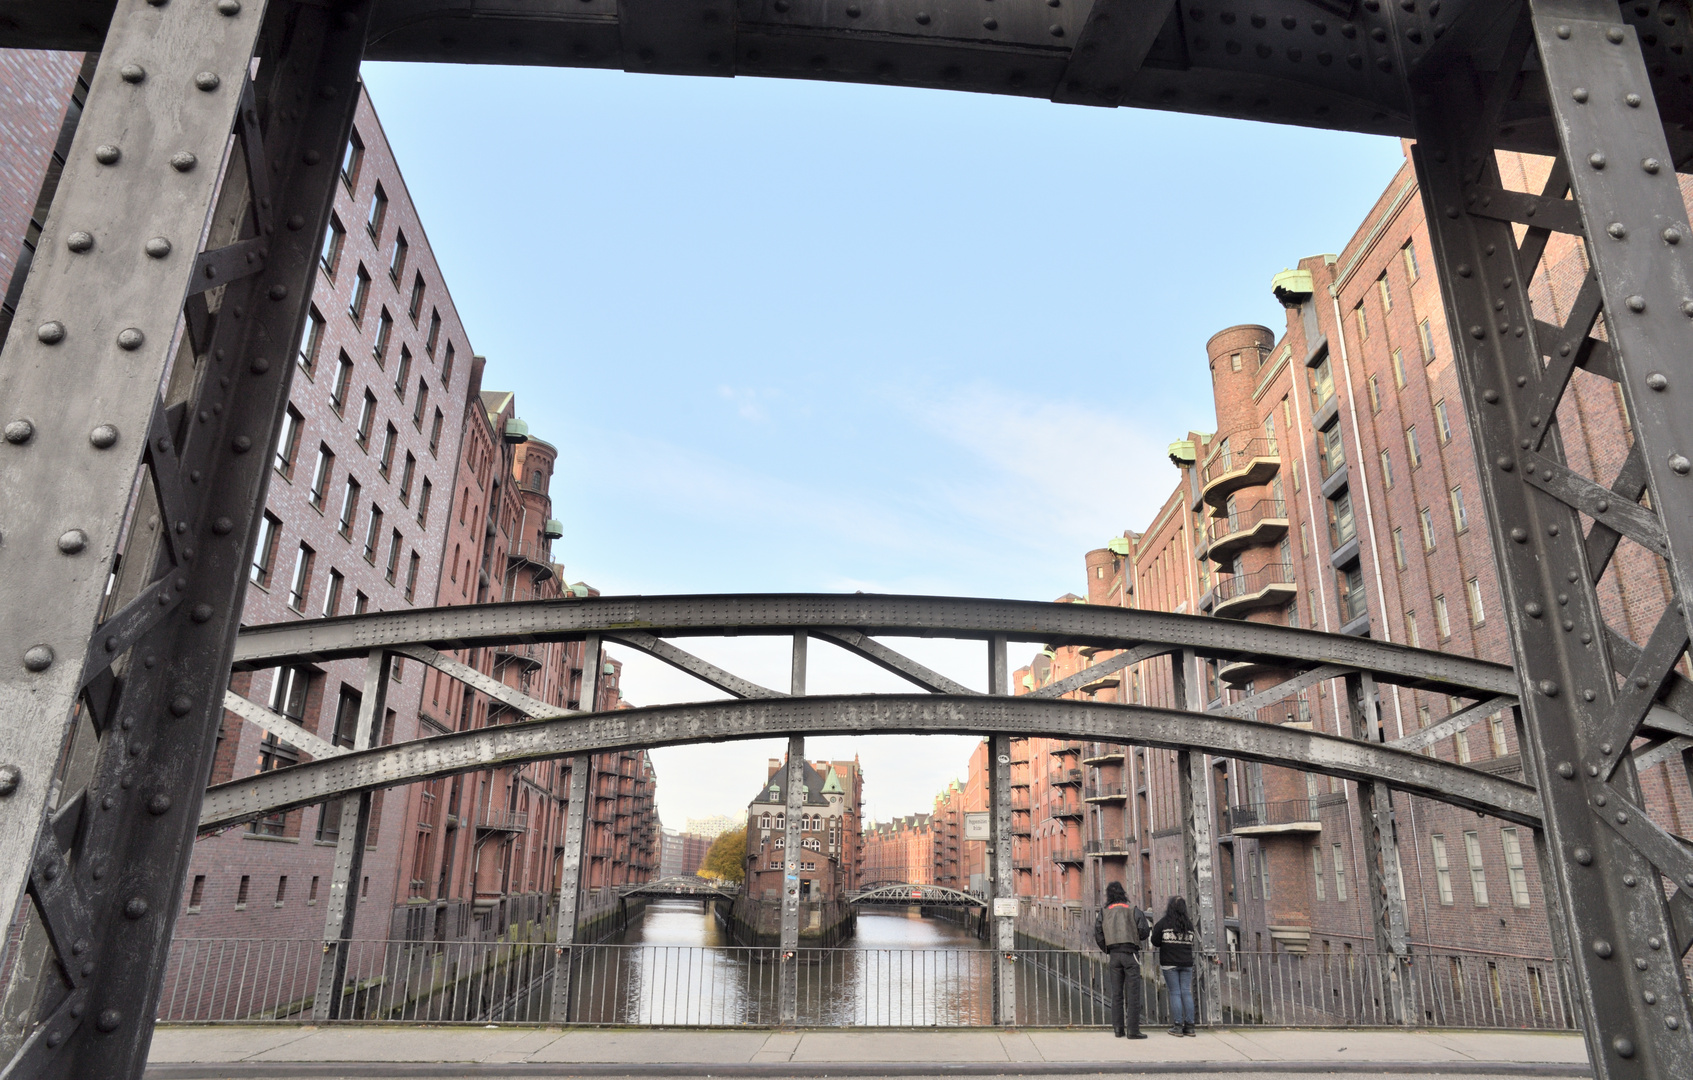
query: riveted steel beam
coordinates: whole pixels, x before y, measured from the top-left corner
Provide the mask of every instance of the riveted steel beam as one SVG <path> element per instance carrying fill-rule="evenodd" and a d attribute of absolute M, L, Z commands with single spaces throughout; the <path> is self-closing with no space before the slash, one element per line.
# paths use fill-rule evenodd
<path fill-rule="evenodd" d="M 1015 839 L 1012 828 L 1010 733 L 990 731 L 988 738 L 990 772 L 989 805 L 993 835 L 989 881 L 993 938 L 996 954 L 993 970 L 993 1002 L 995 1021 L 1005 1027 L 1016 1023 L 1016 984 L 1014 958 L 1016 943 L 1016 913 L 999 910 L 1001 900 L 1013 906 L 1017 903 L 1014 856 Z M 990 638 L 988 656 L 988 695 L 1004 699 L 1009 693 L 1009 665 L 1005 637 Z"/>
<path fill-rule="evenodd" d="M 640 632 L 662 637 L 789 634 L 802 630 L 836 640 L 869 659 L 927 686 L 958 686 L 910 661 L 898 666 L 877 659 L 893 651 L 863 639 L 870 636 L 945 637 L 985 640 L 1002 633 L 1008 640 L 1127 649 L 1150 644 L 1192 648 L 1204 658 L 1227 661 L 1262 661 L 1293 670 L 1327 663 L 1372 672 L 1378 681 L 1462 696 L 1516 693 L 1518 677 L 1505 665 L 1389 643 L 1270 625 L 1093 605 L 913 596 L 806 594 L 747 594 L 614 597 L 409 610 L 250 628 L 241 633 L 235 664 L 237 670 L 356 657 L 370 649 L 422 643 L 454 649 L 522 641 L 578 640 L 590 633 Z"/>
<path fill-rule="evenodd" d="M 1201 956 L 1196 958 L 1194 996 L 1198 1022 L 1216 1024 L 1222 1023 L 1221 975 L 1216 958 L 1226 949 L 1225 930 L 1217 914 L 1212 856 L 1214 848 L 1210 822 L 1216 820 L 1211 801 L 1211 787 L 1205 754 L 1184 749 L 1177 752 L 1177 774 L 1183 844 L 1183 869 L 1184 887 L 1190 915 L 1201 936 Z M 1175 699 L 1191 712 L 1204 710 L 1198 660 L 1190 648 L 1172 656 L 1172 686 Z"/>
<path fill-rule="evenodd" d="M 573 948 L 580 920 L 583 867 L 586 859 L 594 794 L 590 789 L 592 753 L 580 752 L 571 755 L 565 842 L 560 864 L 555 932 L 555 960 L 551 1001 L 551 1021 L 560 1024 L 568 1022 L 572 1002 L 575 953 Z M 591 636 L 585 643 L 580 698 L 591 709 L 597 704 L 599 679 L 603 666 L 600 638 Z"/>
<path fill-rule="evenodd" d="M 735 675 L 651 634 L 633 631 L 623 631 L 606 635 L 607 639 L 622 643 L 654 657 L 711 685 L 741 698 L 775 697 L 781 694 Z"/>
<path fill-rule="evenodd" d="M 1047 686 L 1031 691 L 1028 696 L 1036 698 L 1057 698 L 1080 689 L 1102 678 L 1134 664 L 1139 663 L 1170 651 L 1170 647 L 1158 644 L 1147 644 L 1134 647 Z"/>
<path fill-rule="evenodd" d="M 321 738 L 288 718 L 231 691 L 225 691 L 223 704 L 227 710 L 254 724 L 283 742 L 293 744 L 316 758 L 337 756 L 347 752 L 346 748 L 335 745 Z"/>
<path fill-rule="evenodd" d="M 964 697 L 922 694 L 818 696 L 638 708 L 447 734 L 239 779 L 207 790 L 200 826 L 205 831 L 330 798 L 478 769 L 548 760 L 580 753 L 809 733 L 1004 734 L 1015 737 L 1047 736 L 1200 751 L 1366 781 L 1388 778 L 1397 789 L 1529 825 L 1539 823 L 1539 802 L 1533 788 L 1484 772 L 1426 756 L 1313 731 L 1218 716 L 1144 707 L 980 695 Z"/>
<path fill-rule="evenodd" d="M 793 1024 L 797 1018 L 799 961 L 798 957 L 803 849 L 801 831 L 805 810 L 808 767 L 804 759 L 805 749 L 803 734 L 789 736 L 785 763 L 785 793 L 783 869 L 780 896 L 779 1020 L 784 1024 Z M 790 694 L 794 697 L 805 696 L 808 659 L 808 637 L 801 633 L 794 635 L 792 641 Z"/>

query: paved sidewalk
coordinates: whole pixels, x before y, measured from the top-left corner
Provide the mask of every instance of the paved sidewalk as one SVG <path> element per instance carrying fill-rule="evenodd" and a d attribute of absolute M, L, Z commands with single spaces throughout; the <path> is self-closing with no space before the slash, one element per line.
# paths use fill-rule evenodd
<path fill-rule="evenodd" d="M 1579 1034 L 1446 1030 L 1208 1029 L 1189 1039 L 1156 1032 L 1145 1042 L 1120 1041 L 1105 1031 L 1041 1030 L 1010 1031 L 575 1029 L 511 1027 L 161 1027 L 154 1038 L 148 1075 L 163 1080 L 192 1077 L 697 1075 L 792 1076 L 1068 1075 L 1082 1073 L 1343 1073 L 1487 1076 L 1588 1076 L 1585 1046 Z"/>

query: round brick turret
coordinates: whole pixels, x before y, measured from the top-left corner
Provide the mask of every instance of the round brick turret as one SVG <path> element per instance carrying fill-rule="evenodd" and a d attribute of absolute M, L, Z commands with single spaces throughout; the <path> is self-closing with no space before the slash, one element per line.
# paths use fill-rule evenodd
<path fill-rule="evenodd" d="M 1274 346 L 1275 335 L 1268 327 L 1252 324 L 1229 327 L 1213 335 L 1207 343 L 1207 353 L 1213 382 L 1217 419 L 1216 435 L 1220 438 L 1256 428 L 1253 395 L 1260 373 Z"/>

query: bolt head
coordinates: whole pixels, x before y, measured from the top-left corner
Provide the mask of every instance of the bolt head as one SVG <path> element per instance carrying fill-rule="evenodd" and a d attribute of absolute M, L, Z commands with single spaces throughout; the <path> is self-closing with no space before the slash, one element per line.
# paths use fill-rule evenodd
<path fill-rule="evenodd" d="M 76 253 L 82 253 L 91 249 L 94 245 L 94 239 L 91 233 L 84 231 L 77 231 L 70 234 L 67 238 L 66 245 L 69 250 Z"/>
<path fill-rule="evenodd" d="M 38 340 L 47 345 L 53 345 L 62 341 L 66 335 L 66 329 L 61 322 L 54 320 L 43 323 L 39 326 L 37 332 Z"/>
<path fill-rule="evenodd" d="M 106 143 L 97 147 L 95 154 L 97 162 L 104 165 L 114 165 L 121 159 L 121 150 L 117 147 Z"/>
<path fill-rule="evenodd" d="M 140 64 L 131 63 L 123 65 L 120 69 L 120 76 L 125 83 L 138 84 L 144 81 L 146 77 L 146 71 Z"/>
<path fill-rule="evenodd" d="M 144 246 L 146 254 L 155 259 L 161 259 L 169 255 L 172 250 L 172 245 L 169 239 L 161 236 L 149 239 Z"/>
<path fill-rule="evenodd" d="M 1669 459 L 1668 463 L 1672 470 L 1678 474 L 1686 475 L 1693 467 L 1693 463 L 1685 456 L 1681 454 L 1673 454 Z"/>
<path fill-rule="evenodd" d="M 1660 372 L 1651 372 L 1647 377 L 1646 381 L 1649 388 L 1655 391 L 1663 391 L 1667 386 L 1667 379 L 1665 375 Z"/>
<path fill-rule="evenodd" d="M 89 442 L 97 449 L 108 449 L 118 442 L 118 431 L 113 425 L 107 424 L 97 425 L 90 433 Z"/>
<path fill-rule="evenodd" d="M 217 9 L 220 13 L 228 17 L 232 17 L 238 14 L 241 10 L 241 5 L 240 0 L 218 0 Z"/>
<path fill-rule="evenodd" d="M 145 341 L 145 336 L 139 328 L 130 327 L 120 332 L 117 338 L 117 344 L 126 351 L 133 351 L 141 347 Z"/>
<path fill-rule="evenodd" d="M 32 672 L 41 672 L 46 670 L 54 663 L 55 654 L 50 645 L 40 644 L 26 650 L 23 657 L 23 662 L 26 669 Z"/>
<path fill-rule="evenodd" d="M 1613 27 L 1606 31 L 1606 38 L 1610 43 L 1617 44 L 1621 44 L 1624 39 L 1623 31 L 1619 28 Z"/>
<path fill-rule="evenodd" d="M 197 165 L 197 157 L 190 151 L 180 151 L 172 155 L 170 163 L 175 170 L 181 172 L 187 172 L 193 170 Z"/>
<path fill-rule="evenodd" d="M 84 550 L 88 543 L 88 536 L 82 529 L 71 529 L 62 534 L 58 541 L 58 547 L 61 552 L 67 554 L 77 554 Z"/>
<path fill-rule="evenodd" d="M 7 423 L 4 432 L 4 437 L 7 442 L 16 445 L 23 445 L 32 439 L 35 430 L 32 422 L 27 419 L 18 419 Z"/>
<path fill-rule="evenodd" d="M 1604 154 L 1599 152 L 1595 152 L 1589 155 L 1588 161 L 1591 167 L 1596 170 L 1601 170 L 1605 168 L 1607 160 Z"/>
<path fill-rule="evenodd" d="M 194 78 L 194 84 L 201 91 L 209 92 L 217 89 L 221 84 L 221 78 L 214 72 L 204 71 L 197 74 Z"/>

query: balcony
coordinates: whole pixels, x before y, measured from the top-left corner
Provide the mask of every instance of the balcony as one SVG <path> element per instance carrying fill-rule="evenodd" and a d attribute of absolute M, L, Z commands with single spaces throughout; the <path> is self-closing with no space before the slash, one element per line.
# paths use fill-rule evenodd
<path fill-rule="evenodd" d="M 1220 566 L 1229 566 L 1240 551 L 1249 547 L 1270 545 L 1278 541 L 1287 533 L 1289 526 L 1285 500 L 1265 498 L 1244 507 L 1237 506 L 1209 522 L 1207 528 L 1208 546 L 1206 555 Z"/>
<path fill-rule="evenodd" d="M 1284 606 L 1296 597 L 1297 589 L 1292 566 L 1288 564 L 1271 564 L 1251 573 L 1219 577 L 1214 588 L 1215 600 L 1214 616 L 1221 618 L 1240 618 L 1250 611 L 1263 608 Z"/>
<path fill-rule="evenodd" d="M 1243 804 L 1228 808 L 1226 818 L 1229 831 L 1236 836 L 1320 833 L 1322 828 L 1318 815 L 1316 800 L 1308 798 L 1273 802 Z"/>
<path fill-rule="evenodd" d="M 535 644 L 512 643 L 493 646 L 497 663 L 515 663 L 525 670 L 535 670 L 544 667 L 545 645 Z"/>
<path fill-rule="evenodd" d="M 1095 765 L 1106 764 L 1124 759 L 1126 754 L 1125 748 L 1119 745 L 1095 743 L 1085 754 L 1082 760 L 1085 765 Z"/>
<path fill-rule="evenodd" d="M 1028 837 L 1032 835 L 1032 827 L 1028 817 L 1021 815 L 1014 815 L 1010 825 L 1010 831 L 1012 836 Z"/>
<path fill-rule="evenodd" d="M 1134 842 L 1132 838 L 1124 837 L 1109 837 L 1088 841 L 1085 846 L 1087 855 L 1101 857 L 1123 857 L 1131 854 L 1134 849 Z"/>
<path fill-rule="evenodd" d="M 1049 772 L 1047 778 L 1048 784 L 1052 786 L 1081 785 L 1084 771 L 1080 768 L 1071 768 L 1069 769 L 1056 769 Z"/>
<path fill-rule="evenodd" d="M 550 554 L 546 546 L 531 540 L 522 540 L 509 545 L 506 553 L 508 562 L 517 566 L 528 565 L 535 569 L 535 580 L 537 584 L 549 580 L 553 575 Z"/>
<path fill-rule="evenodd" d="M 1203 501 L 1219 510 L 1224 508 L 1227 497 L 1237 490 L 1267 484 L 1280 468 L 1279 446 L 1274 438 L 1254 437 L 1241 438 L 1239 434 L 1220 439 L 1201 468 L 1203 487 L 1201 494 Z"/>
<path fill-rule="evenodd" d="M 476 819 L 476 828 L 480 831 L 517 833 L 526 831 L 528 826 L 527 813 L 488 808 L 480 811 Z"/>
<path fill-rule="evenodd" d="M 1083 818 L 1084 808 L 1080 802 L 1069 800 L 1061 800 L 1049 809 L 1049 813 L 1052 818 L 1061 819 L 1079 819 Z"/>
<path fill-rule="evenodd" d="M 1130 794 L 1129 787 L 1125 784 L 1104 784 L 1088 790 L 1085 795 L 1086 801 L 1099 803 L 1108 802 L 1122 802 L 1127 800 Z"/>
<path fill-rule="evenodd" d="M 1030 808 L 1030 794 L 1027 788 L 1012 790 L 1010 797 L 1010 806 L 1013 811 L 1020 811 L 1027 812 Z"/>
<path fill-rule="evenodd" d="M 1060 864 L 1082 864 L 1085 858 L 1083 847 L 1077 843 L 1056 848 L 1052 851 L 1051 856 L 1054 862 Z"/>
<path fill-rule="evenodd" d="M 1060 756 L 1073 754 L 1078 755 L 1082 752 L 1082 742 L 1071 740 L 1056 743 L 1048 752 L 1054 756 Z"/>

